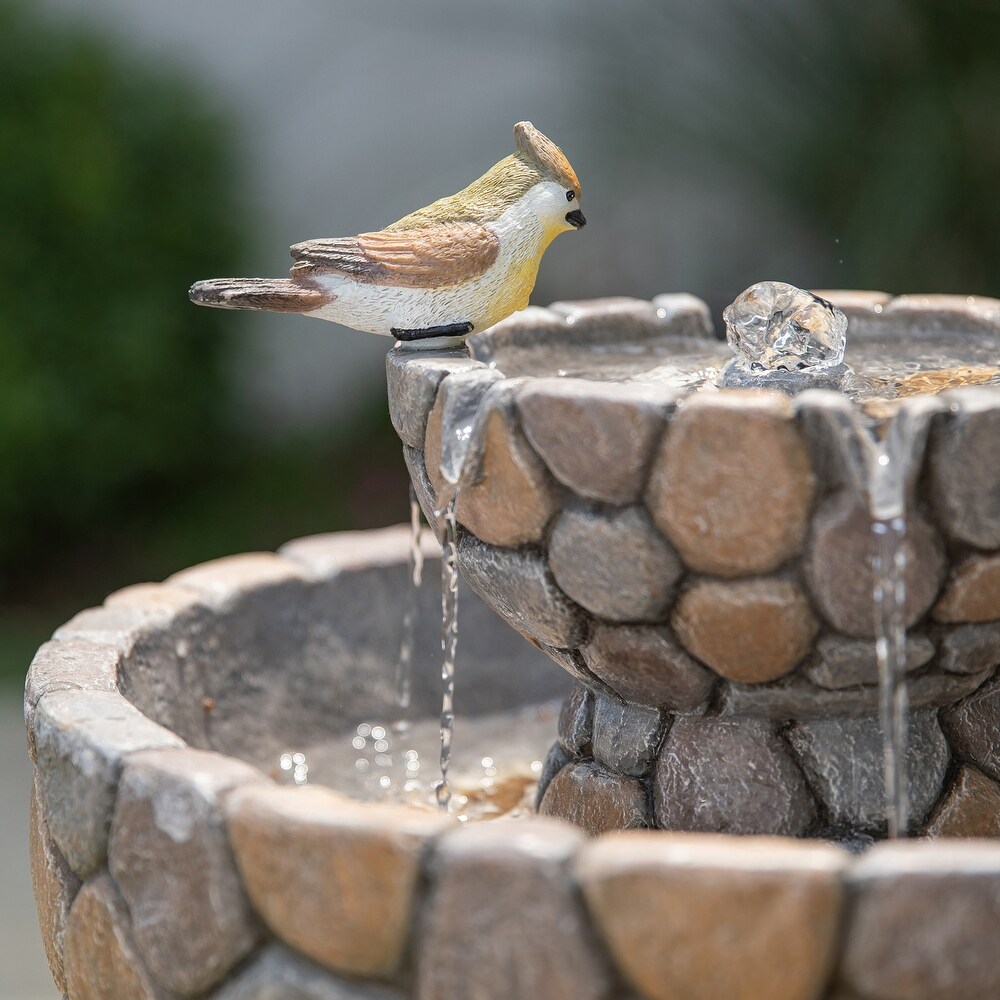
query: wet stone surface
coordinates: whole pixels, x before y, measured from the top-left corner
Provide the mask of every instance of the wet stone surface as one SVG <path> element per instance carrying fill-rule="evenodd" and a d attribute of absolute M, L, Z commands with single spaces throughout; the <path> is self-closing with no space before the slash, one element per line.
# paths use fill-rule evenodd
<path fill-rule="evenodd" d="M 645 775 L 651 768 L 661 741 L 666 720 L 661 712 L 653 708 L 622 702 L 610 696 L 598 695 L 595 700 L 593 720 L 593 755 L 597 761 L 622 774 L 638 777 Z"/>
<path fill-rule="evenodd" d="M 757 683 L 773 680 L 790 672 L 807 655 L 818 626 L 805 596 L 793 581 L 779 578 L 761 578 L 742 581 L 698 580 L 682 593 L 673 613 L 674 629 L 688 651 L 728 680 Z"/>
<path fill-rule="evenodd" d="M 557 740 L 551 747 L 544 761 L 539 777 L 535 800 L 536 808 L 540 807 L 549 786 L 560 770 L 572 762 L 572 759 Z"/>
<path fill-rule="evenodd" d="M 824 501 L 814 517 L 805 566 L 806 576 L 811 593 L 823 616 L 835 628 L 848 635 L 861 638 L 874 638 L 872 557 L 874 549 L 871 516 L 857 498 L 844 491 Z M 946 562 L 940 537 L 930 523 L 916 511 L 907 516 L 904 548 L 906 563 L 904 578 L 906 587 L 905 618 L 907 626 L 913 625 L 932 605 L 945 576 Z"/>
<path fill-rule="evenodd" d="M 689 399 L 672 419 L 657 453 L 645 496 L 654 521 L 692 569 L 724 577 L 753 575 L 774 570 L 802 550 L 815 483 L 804 440 L 793 421 L 790 402 L 778 393 L 699 394 Z"/>
<path fill-rule="evenodd" d="M 653 808 L 657 825 L 669 830 L 802 836 L 816 821 L 816 804 L 786 743 L 782 740 L 775 725 L 762 719 L 722 719 L 682 716 L 675 718 L 661 748 L 653 780 Z"/>
<path fill-rule="evenodd" d="M 565 701 L 560 714 L 558 731 L 560 743 L 567 753 L 576 758 L 589 754 L 592 743 L 594 712 L 594 694 L 582 685 L 577 685 Z"/>
<path fill-rule="evenodd" d="M 624 699 L 631 702 L 681 712 L 694 711 L 706 702 L 716 681 L 715 675 L 695 660 L 680 646 L 669 629 L 639 626 L 621 626 L 597 625 L 590 640 L 581 650 L 586 665 Z"/>
<path fill-rule="evenodd" d="M 135 944 L 155 980 L 180 996 L 195 996 L 213 985 L 253 949 L 261 929 L 253 913 L 231 851 L 222 816 L 221 800 L 227 792 L 244 784 L 264 781 L 263 775 L 245 763 L 216 754 L 187 749 L 136 753 L 125 768 L 118 792 L 109 848 L 110 869 L 132 916 Z"/>
<path fill-rule="evenodd" d="M 884 743 L 881 725 L 876 717 L 836 718 L 796 723 L 786 735 L 814 791 L 824 806 L 829 820 L 834 826 L 884 834 L 885 814 Z M 918 828 L 939 796 L 950 759 L 948 747 L 937 721 L 937 711 L 925 710 L 910 713 L 905 759 L 912 824 Z"/>
<path fill-rule="evenodd" d="M 587 610 L 610 621 L 658 621 L 666 615 L 673 595 L 673 587 L 684 569 L 671 546 L 658 534 L 641 505 L 609 511 L 575 508 L 565 509 L 555 521 L 549 542 L 549 563 L 557 583 L 566 594 Z"/>
<path fill-rule="evenodd" d="M 549 785 L 539 807 L 540 814 L 565 820 L 578 826 L 592 837 L 613 831 L 647 827 L 651 824 L 646 788 L 639 780 L 606 770 L 592 762 L 570 763 L 560 770 Z"/>
<path fill-rule="evenodd" d="M 518 632 L 533 637 L 548 645 L 563 649 L 576 647 L 586 639 L 586 624 L 582 611 L 558 588 L 541 554 L 528 550 L 517 551 L 489 546 L 470 535 L 464 535 L 459 539 L 458 564 L 463 578 L 475 592 Z"/>
<path fill-rule="evenodd" d="M 842 877 L 846 854 L 827 845 L 797 843 L 764 838 L 726 839 L 691 835 L 629 833 L 603 839 L 584 850 L 577 867 L 587 903 L 611 952 L 627 980 L 648 1000 L 812 1000 L 821 995 L 834 959 L 843 898 Z"/>
<path fill-rule="evenodd" d="M 935 809 L 925 831 L 929 837 L 1000 838 L 1000 786 L 972 765 L 961 765 L 950 787 Z"/>
<path fill-rule="evenodd" d="M 875 640 L 856 639 L 829 633 L 817 639 L 815 652 L 809 659 L 803 669 L 803 675 L 822 688 L 837 690 L 862 685 L 878 685 L 879 679 Z M 924 635 L 911 633 L 906 636 L 906 671 L 916 670 L 931 660 L 936 651 L 933 641 Z"/>
<path fill-rule="evenodd" d="M 454 1000 L 458 997 L 488 997 L 492 1000 L 523 1000 L 527 997 L 572 997 L 576 1000 L 604 1000 L 609 984 L 608 970 L 588 927 L 585 913 L 569 878 L 570 862 L 584 835 L 569 825 L 542 818 L 529 826 L 503 819 L 458 829 L 441 841 L 433 862 L 434 887 L 423 913 L 420 937 L 416 944 L 417 968 L 416 997 L 420 1000 Z"/>
<path fill-rule="evenodd" d="M 538 379 L 529 382 L 518 398 L 517 404 L 526 436 L 557 479 L 583 497 L 618 505 L 634 503 L 641 495 L 652 450 L 665 424 L 664 394 L 643 386 L 614 384 L 597 386 L 583 379 Z"/>
<path fill-rule="evenodd" d="M 1000 618 L 1000 552 L 988 555 L 974 555 L 955 566 L 942 594 L 931 614 L 935 620 L 943 622 L 987 622 Z"/>
<path fill-rule="evenodd" d="M 1000 965 L 997 961 L 995 928 L 1000 920 L 1000 846 L 994 844 L 938 841 L 877 844 L 860 859 L 849 875 L 854 899 L 840 968 L 845 982 L 863 996 L 889 1000 L 987 1000 L 1000 994 Z"/>
<path fill-rule="evenodd" d="M 940 668 L 954 674 L 977 674 L 995 667 L 1000 663 L 1000 622 L 992 623 L 962 625 L 949 631 L 941 642 L 939 661 Z"/>
<path fill-rule="evenodd" d="M 994 679 L 980 688 L 959 704 L 941 714 L 941 724 L 952 750 L 960 757 L 971 761 L 993 778 L 1000 780 L 1000 679 Z"/>

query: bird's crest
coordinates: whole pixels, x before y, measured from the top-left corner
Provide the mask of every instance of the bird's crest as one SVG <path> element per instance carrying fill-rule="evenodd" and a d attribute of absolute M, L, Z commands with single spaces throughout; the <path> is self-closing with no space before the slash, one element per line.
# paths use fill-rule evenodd
<path fill-rule="evenodd" d="M 557 182 L 576 191 L 580 189 L 579 181 L 575 172 L 560 148 L 528 121 L 520 121 L 514 127 L 515 146 L 518 154 L 530 161 L 540 173 Z"/>

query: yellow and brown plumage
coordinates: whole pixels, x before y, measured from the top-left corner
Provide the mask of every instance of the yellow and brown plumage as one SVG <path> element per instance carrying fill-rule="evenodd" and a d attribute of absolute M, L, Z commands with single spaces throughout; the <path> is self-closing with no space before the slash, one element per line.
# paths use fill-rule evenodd
<path fill-rule="evenodd" d="M 197 282 L 189 292 L 193 302 L 216 307 L 302 313 L 362 330 L 428 346 L 461 339 L 475 330 L 484 329 L 527 305 L 542 255 L 557 234 L 586 224 L 579 207 L 580 184 L 562 150 L 526 121 L 514 126 L 515 151 L 462 191 L 414 212 L 380 231 L 349 237 L 310 240 L 291 247 L 294 262 L 289 279 L 214 279 Z"/>

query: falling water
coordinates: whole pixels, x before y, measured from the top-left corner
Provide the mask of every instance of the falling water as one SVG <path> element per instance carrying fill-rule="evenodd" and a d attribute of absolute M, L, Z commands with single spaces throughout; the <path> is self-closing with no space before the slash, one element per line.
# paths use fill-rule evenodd
<path fill-rule="evenodd" d="M 410 500 L 410 562 L 411 586 L 404 615 L 401 641 L 397 663 L 396 684 L 396 702 L 400 708 L 405 709 L 410 706 L 412 662 L 415 640 L 416 623 L 419 593 L 422 581 L 423 565 L 423 555 L 421 547 L 422 526 L 420 509 L 414 488 L 411 483 L 409 494 Z M 401 719 L 398 726 L 403 724 Z"/>
<path fill-rule="evenodd" d="M 456 496 L 452 496 L 443 514 L 446 534 L 441 563 L 442 617 L 442 677 L 443 687 L 440 729 L 441 751 L 440 760 L 441 778 L 436 787 L 437 803 L 442 810 L 447 811 L 451 801 L 451 789 L 448 777 L 450 763 L 454 722 L 454 702 L 455 666 L 458 632 L 458 590 Z"/>

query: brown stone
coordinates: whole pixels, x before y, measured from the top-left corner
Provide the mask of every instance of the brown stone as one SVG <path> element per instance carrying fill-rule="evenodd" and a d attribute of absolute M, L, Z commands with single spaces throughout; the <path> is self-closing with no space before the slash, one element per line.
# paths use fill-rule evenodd
<path fill-rule="evenodd" d="M 305 580 L 303 570 L 290 560 L 271 552 L 248 552 L 217 559 L 185 569 L 168 578 L 167 583 L 181 587 L 189 588 L 223 603 L 238 597 L 247 591 Z"/>
<path fill-rule="evenodd" d="M 551 782 L 561 769 L 570 763 L 572 759 L 557 740 L 550 748 L 543 763 L 535 793 L 535 804 L 537 810 L 540 806 Z"/>
<path fill-rule="evenodd" d="M 805 563 L 806 576 L 810 590 L 823 616 L 839 631 L 860 638 L 874 638 L 873 583 L 872 561 L 874 552 L 872 518 L 858 498 L 847 490 L 826 499 L 815 515 Z M 945 575 L 946 561 L 942 544 L 937 532 L 919 512 L 911 510 L 906 519 L 904 582 L 906 586 L 905 619 L 907 626 L 913 625 L 933 604 Z"/>
<path fill-rule="evenodd" d="M 591 639 L 581 650 L 586 665 L 625 700 L 671 711 L 693 711 L 705 703 L 716 680 L 715 675 L 689 656 L 674 639 L 669 629 L 643 626 L 620 626 L 598 625 L 594 629 Z"/>
<path fill-rule="evenodd" d="M 67 993 L 70 1000 L 167 1000 L 167 995 L 156 986 L 143 965 L 134 945 L 131 924 L 126 908 L 109 875 L 102 874 L 87 882 L 77 895 L 71 910 L 64 939 Z"/>
<path fill-rule="evenodd" d="M 237 791 L 226 801 L 230 835 L 250 899 L 273 932 L 284 942 L 328 968 L 349 975 L 391 978 L 400 966 L 407 946 L 423 856 L 433 838 L 453 822 L 447 817 L 402 806 L 357 803 L 320 786 L 248 786 Z"/>
<path fill-rule="evenodd" d="M 742 392 L 696 395 L 688 399 L 672 419 L 655 460 L 645 496 L 654 520 L 692 569 L 720 576 L 744 576 L 772 571 L 802 550 L 815 483 L 804 440 L 794 424 L 790 401 L 778 393 Z"/>
<path fill-rule="evenodd" d="M 982 549 L 992 550 L 1000 548 L 1000 410 L 995 389 L 968 388 L 944 395 L 944 399 L 954 404 L 954 410 L 942 415 L 933 423 L 927 454 L 927 484 L 937 519 L 950 537 Z"/>
<path fill-rule="evenodd" d="M 720 719 L 678 715 L 662 744 L 653 779 L 653 809 L 657 827 L 674 830 L 801 836 L 816 822 L 816 804 L 786 743 L 779 737 L 777 724 L 761 719 Z"/>
<path fill-rule="evenodd" d="M 432 865 L 433 888 L 420 920 L 421 935 L 415 949 L 418 964 L 415 996 L 422 1000 L 562 998 L 577 1000 L 604 1000 L 610 984 L 602 955 L 591 938 L 582 902 L 570 880 L 570 861 L 583 840 L 583 834 L 569 825 L 544 817 L 531 822 L 502 820 L 465 826 L 442 839 Z"/>
<path fill-rule="evenodd" d="M 995 679 L 983 685 L 957 705 L 941 713 L 941 726 L 953 750 L 960 758 L 972 761 L 994 779 L 1000 780 L 1000 680 Z"/>
<path fill-rule="evenodd" d="M 80 881 L 71 870 L 49 833 L 41 809 L 36 778 L 31 795 L 29 830 L 29 848 L 32 882 L 43 946 L 56 989 L 62 994 L 67 991 L 64 969 L 64 935 L 69 912 L 80 886 Z"/>
<path fill-rule="evenodd" d="M 1000 920 L 1000 844 L 941 841 L 900 841 L 875 845 L 860 858 L 849 874 L 853 902 L 840 969 L 844 983 L 862 996 L 888 1000 L 989 1000 L 1000 995 L 1000 964 L 997 960 L 996 928 Z"/>
<path fill-rule="evenodd" d="M 563 819 L 581 827 L 590 837 L 613 831 L 642 828 L 651 825 L 646 789 L 638 779 L 607 771 L 589 761 L 564 766 L 551 781 L 539 807 L 540 814 Z"/>
<path fill-rule="evenodd" d="M 673 597 L 674 585 L 683 573 L 683 567 L 671 546 L 658 534 L 641 505 L 609 511 L 601 511 L 574 507 L 564 510 L 555 521 L 549 540 L 548 553 L 551 570 L 561 589 L 584 608 L 607 620 L 626 622 L 654 622 L 665 618 Z"/>
<path fill-rule="evenodd" d="M 1000 618 L 1000 552 L 989 555 L 973 555 L 955 567 L 942 595 L 933 609 L 932 616 L 937 621 L 954 623 L 963 622 L 985 622 Z"/>
<path fill-rule="evenodd" d="M 948 673 L 978 675 L 986 671 L 990 671 L 1000 664 L 1000 622 L 988 622 L 986 623 L 969 623 L 948 628 L 941 642 L 937 666 Z"/>
<path fill-rule="evenodd" d="M 657 833 L 625 833 L 601 839 L 583 850 L 576 869 L 587 903 L 620 971 L 646 1000 L 812 1000 L 821 995 L 834 963 L 843 896 L 842 876 L 846 860 L 845 852 L 829 846 L 755 837 L 742 839 Z"/>
<path fill-rule="evenodd" d="M 134 755 L 125 767 L 119 787 L 109 846 L 109 866 L 132 917 L 135 944 L 155 980 L 173 992 L 184 997 L 199 995 L 215 984 L 254 948 L 260 929 L 245 892 L 228 841 L 221 809 L 221 799 L 239 785 L 265 781 L 261 773 L 246 763 L 213 753 L 189 749 L 144 752 Z"/>
<path fill-rule="evenodd" d="M 556 584 L 542 555 L 529 550 L 515 551 L 487 545 L 470 535 L 462 535 L 458 547 L 458 565 L 463 578 L 478 595 L 520 634 L 560 650 L 575 648 L 585 641 L 587 633 L 587 620 L 582 610 L 566 596 Z"/>
<path fill-rule="evenodd" d="M 972 765 L 961 765 L 950 788 L 938 804 L 926 828 L 926 834 L 932 837 L 1000 838 L 1000 786 Z"/>
<path fill-rule="evenodd" d="M 546 378 L 532 380 L 519 395 L 517 405 L 528 440 L 556 478 L 581 496 L 618 505 L 635 503 L 641 495 L 652 450 L 664 426 L 667 400 L 663 392 L 646 385 L 597 382 L 581 379 Z"/>
<path fill-rule="evenodd" d="M 815 653 L 809 658 L 801 673 L 814 683 L 829 690 L 840 690 L 861 685 L 876 685 L 879 681 L 876 647 L 874 640 L 856 639 L 829 633 L 817 639 Z M 910 633 L 906 636 L 905 670 L 909 672 L 918 669 L 932 659 L 936 651 L 934 644 L 926 635 Z"/>
<path fill-rule="evenodd" d="M 674 629 L 689 652 L 727 679 L 755 683 L 773 680 L 790 672 L 808 652 L 818 628 L 818 624 L 803 593 L 794 582 L 776 577 L 741 581 L 699 580 L 681 595 L 673 615 Z"/>

